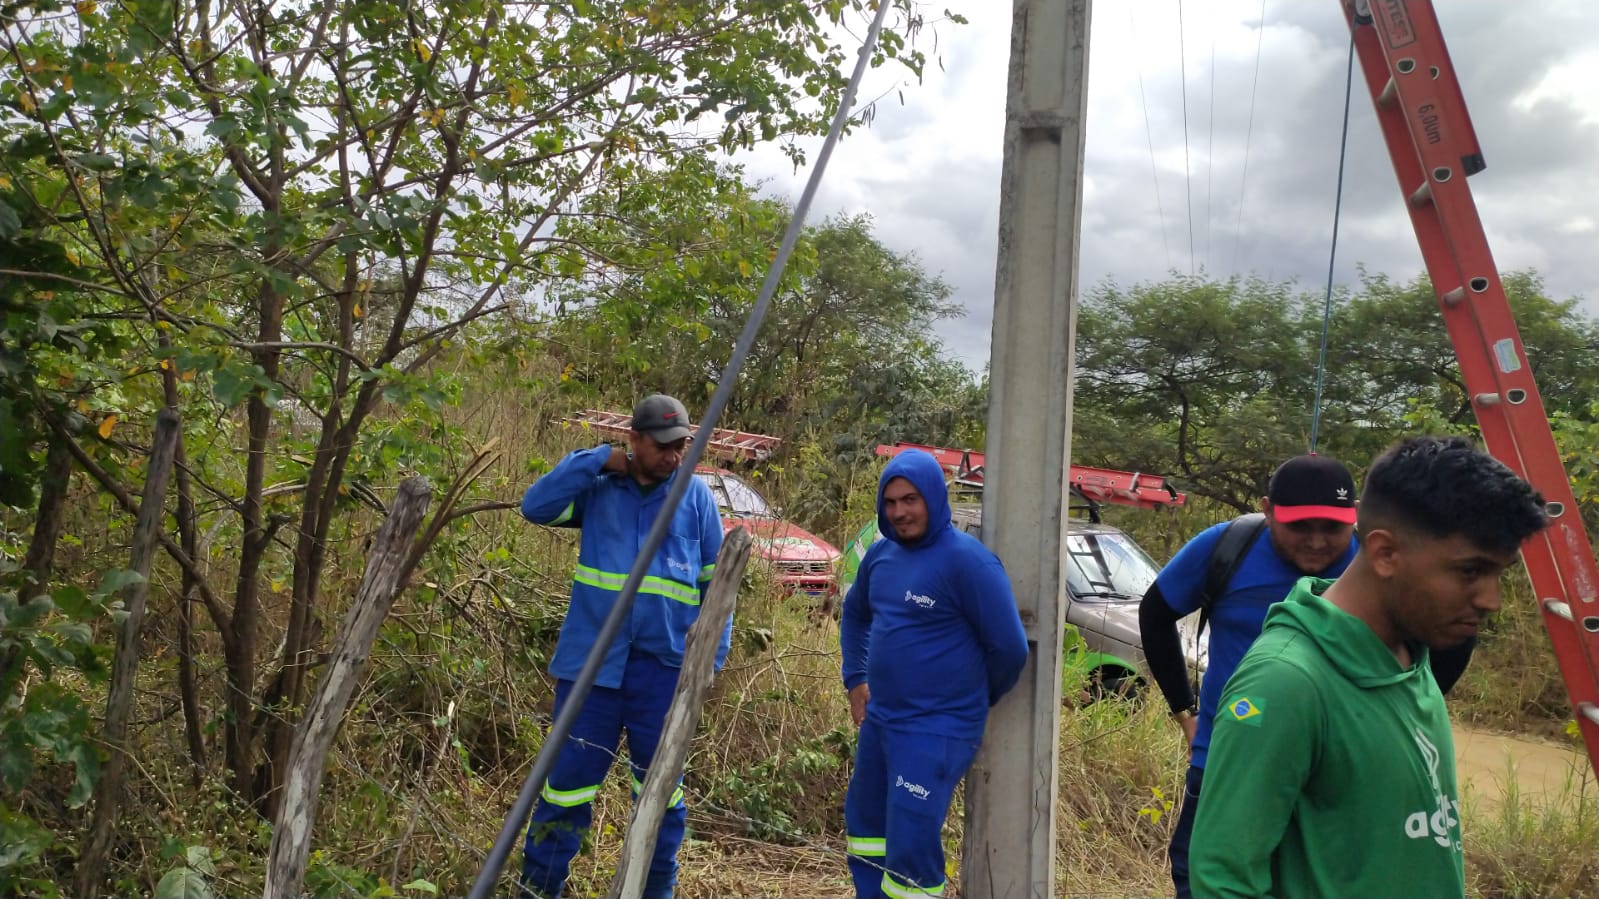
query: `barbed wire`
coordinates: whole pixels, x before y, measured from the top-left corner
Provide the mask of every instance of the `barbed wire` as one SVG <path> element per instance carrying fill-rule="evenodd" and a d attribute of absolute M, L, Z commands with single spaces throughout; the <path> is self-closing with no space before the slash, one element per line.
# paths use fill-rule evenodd
<path fill-rule="evenodd" d="M 796 848 L 814 852 L 825 857 L 839 859 L 846 869 L 850 857 L 905 884 L 915 884 L 912 877 L 866 857 L 855 856 L 831 843 L 818 840 L 814 835 L 773 820 L 758 818 L 720 804 L 710 794 L 691 785 L 685 780 L 678 785 L 683 792 L 689 816 L 707 818 L 713 823 L 734 823 L 746 829 L 759 828 L 787 839 Z M 442 821 L 447 817 L 426 800 L 425 790 L 415 795 L 407 795 L 372 773 L 359 761 L 343 751 L 335 750 L 334 754 L 338 763 L 398 803 L 418 802 L 428 807 L 430 825 Z M 478 859 L 486 857 L 486 850 L 465 839 L 454 828 L 430 826 L 429 830 L 436 835 L 442 834 L 448 841 Z M 568 736 L 568 744 L 601 751 L 610 757 L 610 765 L 614 767 L 619 762 L 631 767 L 631 757 L 620 750 L 591 742 L 575 736 Z M 341 875 L 335 867 L 327 866 L 320 869 L 345 887 L 347 895 L 364 897 L 368 892 Z"/>

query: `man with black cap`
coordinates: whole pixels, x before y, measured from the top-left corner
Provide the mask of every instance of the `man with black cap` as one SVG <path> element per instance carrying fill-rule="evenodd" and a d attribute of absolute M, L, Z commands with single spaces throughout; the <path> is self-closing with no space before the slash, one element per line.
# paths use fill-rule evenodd
<path fill-rule="evenodd" d="M 1140 610 L 1141 639 L 1149 668 L 1189 743 L 1189 763 L 1181 806 L 1168 851 L 1177 899 L 1189 899 L 1188 855 L 1212 729 L 1222 689 L 1260 632 L 1268 609 L 1285 598 L 1301 577 L 1337 578 L 1355 557 L 1356 487 L 1348 469 L 1333 458 L 1312 454 L 1293 457 L 1275 469 L 1261 504 L 1263 521 L 1252 533 L 1250 517 L 1214 525 L 1185 544 L 1159 574 L 1142 599 Z M 1197 705 L 1190 685 L 1177 628 L 1178 620 L 1204 607 L 1210 624 L 1208 658 Z M 1463 671 L 1473 644 L 1432 655 L 1432 668 L 1441 688 L 1446 691 Z M 1235 558 L 1219 564 L 1233 572 L 1223 585 L 1207 584 L 1228 528 L 1241 528 L 1246 542 L 1237 545 Z"/>
<path fill-rule="evenodd" d="M 572 861 L 591 822 L 593 801 L 611 765 L 623 731 L 627 733 L 633 790 L 636 798 L 652 761 L 677 682 L 687 631 L 696 618 L 722 542 L 721 518 L 708 486 L 694 478 L 674 514 L 667 537 L 653 558 L 627 622 L 605 655 L 603 665 L 542 790 L 527 833 L 521 884 L 523 897 L 561 897 Z M 693 432 L 687 411 L 676 398 L 658 394 L 641 400 L 634 409 L 628 448 L 608 445 L 572 452 L 527 490 L 520 510 L 534 524 L 582 529 L 569 607 L 548 671 L 556 678 L 555 714 L 559 714 L 664 502 L 672 478 L 693 476 L 678 470 Z M 663 818 L 643 896 L 647 899 L 668 899 L 675 889 L 678 850 L 684 835 L 686 807 L 679 788 Z M 726 660 L 731 634 L 730 620 L 715 658 L 718 671 Z"/>

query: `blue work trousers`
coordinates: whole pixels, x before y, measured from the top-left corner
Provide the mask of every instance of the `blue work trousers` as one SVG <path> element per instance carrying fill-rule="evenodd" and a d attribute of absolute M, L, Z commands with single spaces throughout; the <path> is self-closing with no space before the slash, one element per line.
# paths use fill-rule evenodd
<path fill-rule="evenodd" d="M 845 813 L 849 867 L 858 899 L 942 896 L 945 884 L 945 861 L 941 831 L 956 786 L 969 768 L 980 744 L 974 740 L 892 730 L 867 720 L 860 729 L 854 771 L 846 794 Z"/>
<path fill-rule="evenodd" d="M 560 897 L 575 856 L 592 821 L 592 804 L 614 760 L 622 732 L 626 731 L 635 801 L 653 760 L 680 672 L 648 656 L 633 654 L 628 660 L 620 690 L 594 686 L 585 702 L 539 796 L 527 831 L 522 876 L 524 895 Z M 646 899 L 670 897 L 675 887 L 678 852 L 685 832 L 686 808 L 680 783 L 663 816 L 644 893 Z M 561 714 L 573 685 L 570 680 L 557 681 L 554 715 Z"/>
<path fill-rule="evenodd" d="M 1205 769 L 1190 765 L 1187 771 L 1181 805 L 1169 848 L 1169 856 L 1176 899 L 1192 899 L 1189 882 L 1189 850 Z"/>

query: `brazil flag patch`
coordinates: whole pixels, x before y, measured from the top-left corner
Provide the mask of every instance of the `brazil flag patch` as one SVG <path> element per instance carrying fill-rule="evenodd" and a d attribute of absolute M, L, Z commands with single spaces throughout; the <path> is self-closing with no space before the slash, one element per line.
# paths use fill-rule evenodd
<path fill-rule="evenodd" d="M 1243 696 L 1237 696 L 1229 701 L 1225 708 L 1227 713 L 1234 720 L 1240 723 L 1251 726 L 1260 726 L 1264 710 L 1264 701 Z"/>

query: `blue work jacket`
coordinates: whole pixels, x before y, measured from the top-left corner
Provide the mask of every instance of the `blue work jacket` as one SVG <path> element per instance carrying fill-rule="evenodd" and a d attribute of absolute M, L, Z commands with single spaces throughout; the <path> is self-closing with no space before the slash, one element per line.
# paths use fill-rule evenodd
<path fill-rule="evenodd" d="M 608 445 L 570 453 L 528 489 L 520 506 L 523 517 L 539 525 L 581 528 L 579 556 L 572 587 L 571 600 L 549 668 L 551 676 L 574 681 L 616 599 L 675 478 L 693 476 L 680 470 L 646 494 L 630 475 L 602 470 L 612 449 Z M 720 517 L 709 487 L 694 478 L 675 513 L 667 537 L 651 562 L 628 619 L 607 653 L 595 684 L 619 689 L 629 653 L 644 653 L 671 667 L 681 667 L 687 631 L 698 615 L 701 601 L 712 576 L 723 534 Z M 731 619 L 722 634 L 716 660 L 717 670 L 724 664 L 731 640 Z"/>

